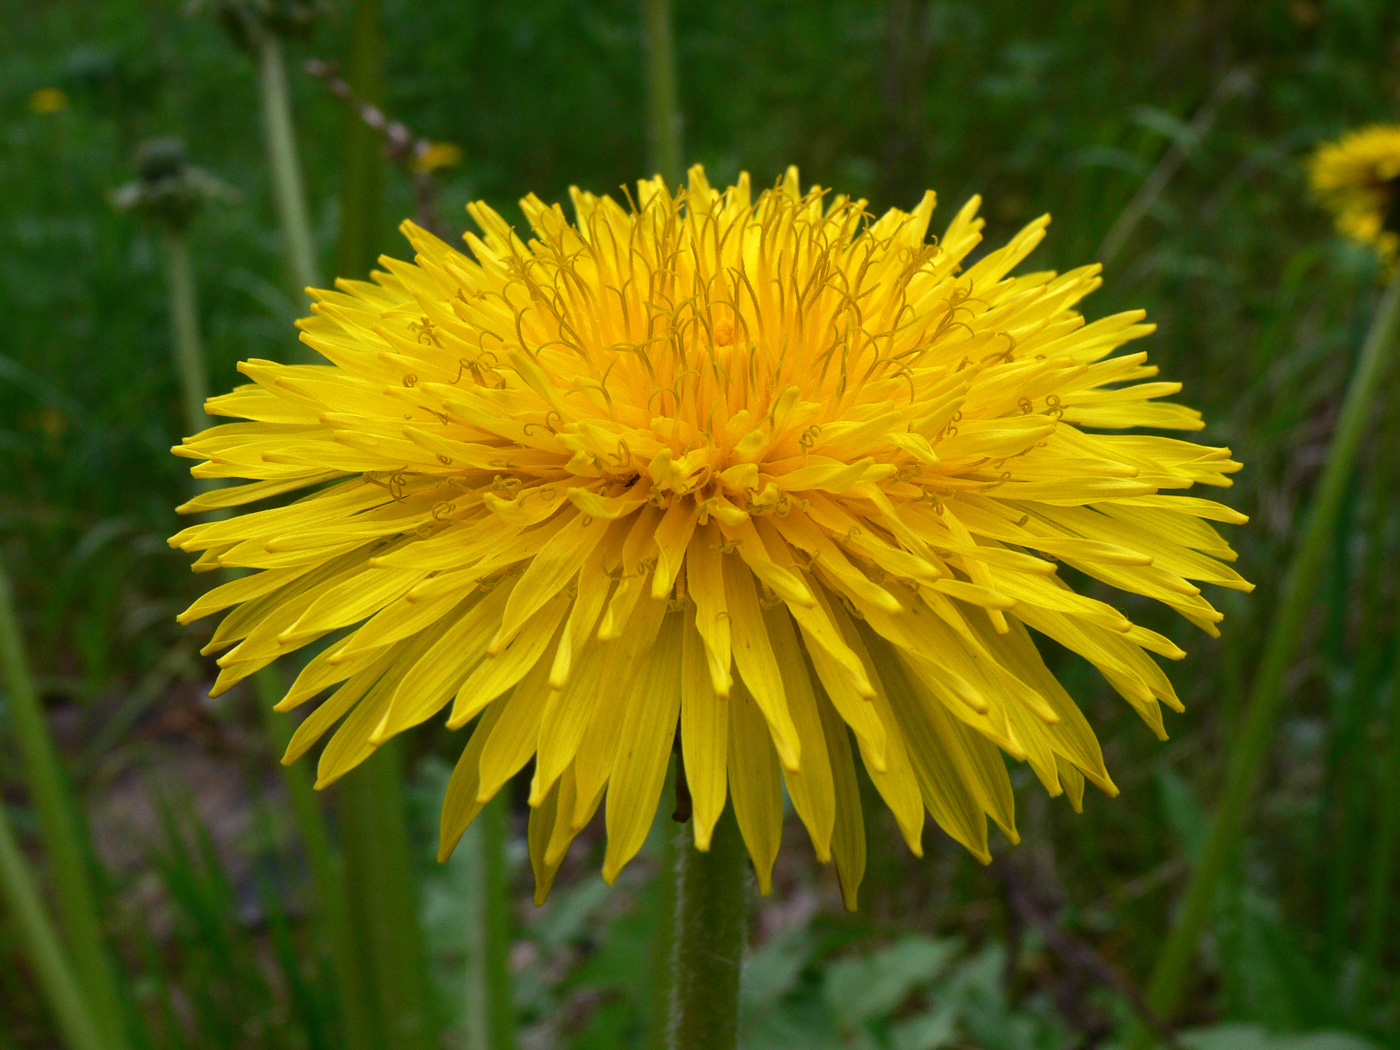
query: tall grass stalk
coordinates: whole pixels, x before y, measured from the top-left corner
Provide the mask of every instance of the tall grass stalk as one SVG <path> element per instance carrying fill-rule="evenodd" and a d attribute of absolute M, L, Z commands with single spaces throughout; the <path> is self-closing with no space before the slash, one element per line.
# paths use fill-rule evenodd
<path fill-rule="evenodd" d="M 1281 587 L 1277 613 L 1269 629 L 1258 671 L 1241 717 L 1238 734 L 1231 740 L 1225 785 L 1212 818 L 1206 845 L 1190 876 L 1174 926 L 1161 953 L 1147 989 L 1148 1003 L 1159 1016 L 1170 1018 L 1181 1004 L 1198 939 L 1208 920 L 1217 885 L 1237 849 L 1247 809 L 1271 742 L 1284 697 L 1283 679 L 1297 657 L 1297 647 L 1311 609 L 1321 570 L 1330 550 L 1342 502 L 1368 422 L 1373 401 L 1400 337 L 1400 273 L 1398 269 L 1382 295 L 1343 401 L 1328 456 L 1298 544 Z M 1154 1036 L 1139 1030 L 1132 1043 L 1133 1048 L 1151 1047 Z"/>
<path fill-rule="evenodd" d="M 102 1035 L 36 888 L 35 881 L 13 836 L 4 809 L 0 806 L 0 892 L 13 915 L 44 995 L 70 1050 L 109 1050 L 115 1045 Z"/>
<path fill-rule="evenodd" d="M 419 899 L 409 847 L 399 743 L 392 740 L 340 783 L 338 802 L 348 883 L 359 944 L 366 960 L 367 993 L 378 1012 L 385 1036 L 376 1044 L 406 1050 L 440 1046 L 438 1018 L 431 1011 L 425 940 L 419 918 Z M 383 157 L 379 135 L 364 123 L 356 109 L 346 109 L 345 157 L 341 166 L 341 228 L 335 271 L 346 278 L 363 278 L 376 261 L 379 244 Z M 383 102 L 383 53 L 380 0 L 355 0 L 348 17 L 349 37 L 345 76 L 354 94 L 374 106 Z"/>
<path fill-rule="evenodd" d="M 304 289 L 318 284 L 318 275 L 295 136 L 281 39 L 272 31 L 264 30 L 258 34 L 259 91 L 262 103 L 269 168 L 291 274 L 297 285 L 298 312 L 305 306 Z"/>
<path fill-rule="evenodd" d="M 349 1050 L 371 1050 L 360 975 L 363 969 L 358 957 L 347 900 L 342 866 L 333 848 L 325 817 L 304 766 L 282 766 L 282 778 L 315 885 L 315 911 L 319 925 L 318 937 L 333 966 L 342 1033 Z M 207 364 L 199 332 L 196 288 L 186 234 L 181 229 L 167 229 L 163 235 L 166 252 L 174 358 L 180 385 L 185 428 L 190 435 L 205 429 L 204 402 L 208 394 Z M 290 740 L 291 729 L 287 720 L 272 709 L 283 695 L 283 682 L 277 669 L 269 667 L 257 672 L 252 680 L 259 712 L 279 758 Z"/>
<path fill-rule="evenodd" d="M 27 784 L 38 815 L 39 828 L 67 948 L 91 1011 L 90 1018 L 103 1037 L 103 1050 L 119 1050 L 127 1045 L 122 1004 L 103 932 L 88 850 L 77 808 L 44 719 L 25 653 L 21 631 L 5 566 L 0 561 L 0 667 L 8 694 L 10 718 L 17 738 Z M 7 870 L 6 878 L 16 911 L 36 952 L 48 952 L 39 919 L 31 916 L 22 871 L 13 877 Z M 36 957 L 36 966 L 51 967 L 49 962 Z M 22 858 L 15 852 L 12 863 L 23 865 Z"/>

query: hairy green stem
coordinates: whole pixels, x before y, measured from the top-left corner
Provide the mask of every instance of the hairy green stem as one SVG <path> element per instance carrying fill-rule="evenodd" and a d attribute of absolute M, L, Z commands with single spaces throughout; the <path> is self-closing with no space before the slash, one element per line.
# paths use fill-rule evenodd
<path fill-rule="evenodd" d="M 1231 858 L 1235 856 L 1247 809 L 1268 750 L 1284 697 L 1283 679 L 1298 657 L 1297 647 L 1311 609 L 1321 569 L 1329 551 L 1340 508 L 1368 422 L 1373 399 L 1400 336 L 1400 273 L 1398 269 L 1382 296 L 1343 401 L 1329 453 L 1300 540 L 1282 584 L 1277 613 L 1269 629 L 1259 667 L 1240 722 L 1238 736 L 1230 742 L 1226 782 L 1210 825 L 1206 846 L 1191 873 L 1173 929 L 1160 955 L 1147 990 L 1148 1003 L 1159 1016 L 1169 1019 L 1181 1004 L 1199 936 L 1207 923 L 1217 885 Z M 1139 1030 L 1131 1045 L 1136 1050 L 1153 1045 L 1153 1035 Z"/>
<path fill-rule="evenodd" d="M 26 658 L 22 636 L 5 567 L 0 562 L 0 669 L 8 693 L 10 718 L 17 737 L 28 787 L 38 814 L 41 841 L 47 858 L 64 935 L 88 1002 L 108 1048 L 126 1047 L 124 1016 L 110 956 L 104 940 L 88 852 L 77 805 L 66 780 L 44 718 Z"/>
<path fill-rule="evenodd" d="M 70 967 L 52 923 L 44 908 L 31 873 L 10 830 L 8 818 L 0 806 L 0 893 L 9 906 L 34 968 L 35 974 L 67 1044 L 73 1050 L 108 1050 L 114 1045 L 101 1036 L 75 974 Z"/>
<path fill-rule="evenodd" d="M 299 309 L 305 305 L 302 292 L 319 281 L 298 156 L 281 41 L 275 33 L 265 31 L 258 34 L 259 82 L 272 183 L 292 277 L 297 285 Z"/>
<path fill-rule="evenodd" d="M 677 894 L 674 985 L 672 1005 L 671 1050 L 734 1050 L 737 1044 L 739 984 L 747 913 L 747 891 L 744 846 L 730 806 L 715 827 L 710 850 L 702 853 L 689 841 L 682 848 Z"/>
<path fill-rule="evenodd" d="M 646 87 L 649 164 L 653 172 L 659 174 L 672 186 L 678 185 L 682 177 L 682 119 L 679 111 L 674 35 L 672 27 L 670 0 L 641 0 L 646 71 Z"/>

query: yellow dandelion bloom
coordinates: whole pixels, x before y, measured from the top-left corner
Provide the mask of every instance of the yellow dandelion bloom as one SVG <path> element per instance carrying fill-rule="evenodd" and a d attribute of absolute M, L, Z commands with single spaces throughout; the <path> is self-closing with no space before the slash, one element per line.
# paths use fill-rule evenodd
<path fill-rule="evenodd" d="M 28 104 L 31 112 L 40 115 L 48 115 L 60 112 L 66 109 L 69 104 L 69 96 L 61 88 L 50 86 L 35 90 L 29 97 Z"/>
<path fill-rule="evenodd" d="M 936 239 L 925 239 L 935 199 L 874 219 L 859 201 L 800 190 L 795 169 L 755 199 L 747 176 L 718 192 L 698 167 L 674 197 L 660 179 L 639 182 L 634 203 L 572 191 L 576 222 L 532 196 L 521 203 L 534 233 L 522 237 L 484 203 L 469 208 L 483 235 L 467 234 L 468 255 L 405 223 L 416 261 L 383 260 L 386 272 L 321 293 L 301 336 L 327 363 L 291 366 L 253 360 L 239 367 L 253 382 L 208 403 L 210 413 L 243 418 L 190 437 L 178 449 L 199 477 L 250 481 L 200 495 L 181 509 L 194 513 L 272 499 L 274 506 L 182 530 L 171 544 L 201 554 L 194 567 L 259 570 L 213 589 L 182 615 L 184 622 L 230 608 L 205 651 L 221 651 L 218 692 L 285 654 L 326 638 L 279 706 L 287 710 L 330 692 L 296 729 L 288 762 L 335 728 L 319 759 L 320 785 L 344 775 L 386 739 L 447 709 L 449 727 L 475 725 L 447 791 L 441 823 L 444 857 L 487 800 L 533 759 L 529 845 L 542 898 L 572 840 L 605 802 L 607 880 L 642 846 L 676 745 L 701 850 L 729 799 L 765 893 L 780 844 L 785 789 L 821 860 L 833 859 L 850 906 L 865 863 L 856 752 L 916 854 L 926 816 L 986 862 L 989 816 L 1015 842 L 1012 789 L 999 749 L 1028 764 L 1048 790 L 1080 806 L 1085 781 L 1115 794 L 1090 725 L 1041 660 L 1032 631 L 1085 656 L 1162 737 L 1160 704 L 1181 705 L 1149 651 L 1175 660 L 1183 651 L 1103 601 L 1076 593 L 1056 572 L 1060 561 L 1111 586 L 1160 600 L 1213 635 L 1220 617 L 1192 580 L 1249 589 L 1224 563 L 1235 555 L 1207 521 L 1243 522 L 1233 509 L 1176 490 L 1229 483 L 1230 452 L 1125 428 L 1200 429 L 1199 413 L 1159 399 L 1180 389 L 1122 345 L 1153 330 L 1136 311 L 1086 324 L 1074 305 L 1099 285 L 1098 268 L 1010 275 L 1045 235 L 1046 216 L 968 266 L 982 228 L 974 197 Z"/>
<path fill-rule="evenodd" d="M 1313 190 L 1334 215 L 1338 231 L 1349 238 L 1370 246 L 1387 262 L 1394 262 L 1400 253 L 1400 125 L 1375 125 L 1355 131 L 1319 148 L 1310 161 L 1309 172 Z"/>
<path fill-rule="evenodd" d="M 459 165 L 463 158 L 462 150 L 455 144 L 448 142 L 435 142 L 421 142 L 421 147 L 414 154 L 410 164 L 415 172 L 426 174 Z"/>

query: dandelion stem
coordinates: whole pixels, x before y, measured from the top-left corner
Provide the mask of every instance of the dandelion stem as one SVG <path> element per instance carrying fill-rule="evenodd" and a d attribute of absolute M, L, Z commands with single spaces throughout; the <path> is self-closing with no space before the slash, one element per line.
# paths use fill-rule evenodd
<path fill-rule="evenodd" d="M 337 806 L 341 819 L 341 838 L 357 935 L 365 963 L 368 993 L 379 1013 L 384 1035 L 376 1045 L 394 1046 L 397 1050 L 417 1050 L 441 1045 L 429 987 L 426 947 L 418 912 L 419 903 L 409 846 L 399 746 L 391 740 L 340 784 Z M 347 113 L 341 188 L 341 230 L 336 253 L 336 271 L 342 277 L 363 279 L 377 258 L 383 154 L 378 133 L 366 125 L 355 110 Z M 355 0 L 348 16 L 347 80 L 355 95 L 377 106 L 383 99 L 383 49 L 380 0 Z"/>
<path fill-rule="evenodd" d="M 1283 679 L 1297 657 L 1297 647 L 1311 608 L 1321 569 L 1329 552 L 1341 504 L 1365 431 L 1375 393 L 1394 352 L 1400 329 L 1400 273 L 1398 269 L 1382 296 L 1342 404 L 1332 443 L 1299 543 L 1281 587 L 1278 612 L 1269 629 L 1256 678 L 1242 714 L 1239 731 L 1230 748 L 1225 785 L 1211 823 L 1206 845 L 1189 879 L 1177 919 L 1147 988 L 1149 1005 L 1160 1017 L 1169 1018 L 1181 1004 L 1199 935 L 1207 923 L 1219 880 L 1236 852 L 1246 813 L 1284 700 Z M 1139 1030 L 1132 1044 L 1134 1050 L 1152 1045 L 1152 1034 Z"/>
<path fill-rule="evenodd" d="M 467 986 L 465 990 L 467 1046 L 493 1050 L 514 1050 L 516 1045 L 514 1022 L 513 993 L 506 963 L 510 933 L 510 908 L 504 858 L 508 799 L 505 794 L 497 794 L 486 806 L 462 842 L 468 853 L 470 885 Z"/>
<path fill-rule="evenodd" d="M 4 810 L 0 807 L 0 893 L 8 904 L 33 965 L 38 981 L 63 1034 L 64 1040 L 72 1050 L 107 1050 L 114 1045 L 100 1035 L 78 983 L 60 944 L 58 936 L 40 898 L 33 878 L 13 836 Z"/>
<path fill-rule="evenodd" d="M 651 922 L 648 1019 L 646 1050 L 667 1050 L 670 1022 L 669 1008 L 674 992 L 674 974 L 671 963 L 675 950 L 675 927 L 678 839 L 684 840 L 691 830 L 684 825 L 679 831 L 673 826 L 672 814 L 675 810 L 677 770 L 672 769 L 658 808 L 662 824 L 656 859 L 656 869 L 650 884 L 648 905 L 651 911 Z"/>
<path fill-rule="evenodd" d="M 679 111 L 674 36 L 672 26 L 670 0 L 641 0 L 646 67 L 649 164 L 653 171 L 663 176 L 669 185 L 678 185 L 682 177 L 682 119 Z"/>
<path fill-rule="evenodd" d="M 205 430 L 206 417 L 204 409 L 208 388 L 205 358 L 199 331 L 196 289 L 187 238 L 183 231 L 170 228 L 163 232 L 172 328 L 172 347 L 176 371 L 181 387 L 182 420 L 187 436 Z"/>
<path fill-rule="evenodd" d="M 258 34 L 259 81 L 272 182 L 292 276 L 297 285 L 299 309 L 305 305 L 301 297 L 302 290 L 318 283 L 313 244 L 298 157 L 281 40 L 275 33 L 266 31 Z"/>
<path fill-rule="evenodd" d="M 322 946 L 330 958 L 343 1045 L 350 1050 L 372 1050 L 376 1046 L 364 992 L 364 967 L 358 952 L 346 886 L 344 862 L 332 842 L 326 816 L 304 764 L 281 766 L 281 775 L 312 878 L 316 897 L 314 911 Z M 289 718 L 273 709 L 284 693 L 284 681 L 275 667 L 267 667 L 253 675 L 253 685 L 264 724 L 277 758 L 284 754 L 293 734 Z"/>
<path fill-rule="evenodd" d="M 744 848 L 731 806 L 715 826 L 710 851 L 701 853 L 690 840 L 681 847 L 680 874 L 677 890 L 675 968 L 671 1036 L 671 1050 L 734 1050 L 737 1044 L 738 998 L 747 909 L 747 894 Z"/>
<path fill-rule="evenodd" d="M 432 1050 L 442 1045 L 431 998 L 428 962 L 418 911 L 418 896 L 410 849 L 401 771 L 402 749 L 397 739 L 388 741 L 340 784 L 338 799 L 350 897 L 366 962 L 369 990 L 385 1035 L 377 1045 L 403 1050 Z"/>
<path fill-rule="evenodd" d="M 294 811 L 300 839 L 315 881 L 320 936 L 334 966 L 343 1039 L 350 1050 L 364 1050 L 373 1045 L 366 1021 L 360 962 L 356 949 L 345 886 L 344 868 L 332 845 L 326 819 L 302 766 L 283 767 L 282 778 Z M 187 238 L 181 230 L 167 229 L 163 235 L 166 252 L 175 365 L 180 384 L 185 429 L 190 435 L 205 429 L 204 403 L 207 396 L 207 365 L 199 332 L 196 291 Z M 287 721 L 272 709 L 283 694 L 283 682 L 276 668 L 267 667 L 253 676 L 258 705 L 278 758 L 286 749 L 291 731 Z"/>
<path fill-rule="evenodd" d="M 0 562 L 0 669 L 8 695 L 9 716 L 15 731 L 30 793 L 38 815 L 41 840 L 47 857 L 64 934 L 87 998 L 101 1026 L 106 1049 L 126 1046 L 122 1010 L 110 958 L 104 944 L 99 910 L 91 875 L 90 862 L 75 801 L 64 776 L 43 716 L 24 651 L 22 636 L 5 567 Z M 32 938 L 43 932 L 23 910 L 25 886 L 6 873 L 7 887 L 26 932 Z M 35 939 L 35 952 L 48 951 Z M 36 959 L 36 965 L 47 967 L 50 963 Z M 17 853 L 14 862 L 24 864 Z"/>

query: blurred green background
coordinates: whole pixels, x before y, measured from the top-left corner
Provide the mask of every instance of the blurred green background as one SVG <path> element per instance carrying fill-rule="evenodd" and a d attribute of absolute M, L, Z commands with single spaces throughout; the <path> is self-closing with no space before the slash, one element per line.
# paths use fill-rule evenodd
<path fill-rule="evenodd" d="M 1256 593 L 1211 595 L 1228 615 L 1218 642 L 1128 595 L 1125 610 L 1190 650 L 1170 673 L 1188 707 L 1162 745 L 1084 664 L 1060 658 L 1055 667 L 1098 730 L 1121 798 L 1090 797 L 1080 817 L 1014 770 L 1024 843 L 985 869 L 931 826 L 923 861 L 908 856 L 890 821 L 870 822 L 870 865 L 859 914 L 842 913 L 834 878 L 791 827 L 772 898 L 757 905 L 743 992 L 744 1047 L 1022 1050 L 1122 1045 L 1213 802 L 1285 565 L 1383 276 L 1369 252 L 1338 240 L 1309 197 L 1301 161 L 1318 142 L 1361 123 L 1396 119 L 1400 98 L 1400 6 L 1389 0 L 805 0 L 676 0 L 673 13 L 685 156 L 722 185 L 742 169 L 767 184 L 794 162 L 804 178 L 890 208 L 936 188 L 944 220 L 972 193 L 983 194 L 992 246 L 1045 210 L 1055 218 L 1033 268 L 1110 263 L 1088 316 L 1143 306 L 1161 329 L 1143 346 L 1210 423 L 1201 440 L 1230 446 L 1247 467 L 1224 500 L 1253 518 L 1231 534 Z M 240 358 L 291 359 L 298 309 L 267 174 L 254 64 L 212 17 L 171 0 L 0 0 L 0 540 L 46 712 L 93 841 L 103 911 L 135 1030 L 149 1047 L 332 1047 L 342 1015 L 310 930 L 307 867 L 251 690 L 206 698 L 214 667 L 197 653 L 212 627 L 174 623 L 203 584 L 165 543 L 191 482 L 169 449 L 183 434 L 159 238 L 151 224 L 110 204 L 142 140 L 179 135 L 195 163 L 233 192 L 206 207 L 189 231 L 213 392 L 230 388 Z M 1200 1050 L 1400 1048 L 1400 869 L 1376 844 L 1396 834 L 1400 720 L 1390 689 L 1400 536 L 1400 376 L 1391 376 L 1347 498 L 1252 816 L 1197 953 L 1178 1045 Z M 406 254 L 393 225 L 425 204 L 454 235 L 466 228 L 465 202 L 481 197 L 519 222 L 518 196 L 561 199 L 570 184 L 605 192 L 648 173 L 642 20 L 635 0 L 383 0 L 384 110 L 418 137 L 457 144 L 462 160 L 422 181 L 382 160 L 383 202 L 372 229 L 380 251 Z M 546 907 L 532 907 L 521 793 L 507 813 L 508 966 L 521 1048 L 650 1046 L 655 989 L 647 983 L 662 833 L 610 892 L 598 879 L 601 828 L 581 836 Z M 434 862 L 440 792 L 465 735 L 423 729 L 404 743 L 412 886 L 431 971 L 432 1040 L 422 1046 L 469 1047 L 472 853 Z M 326 0 L 307 39 L 287 44 L 290 83 L 319 271 L 330 274 L 340 227 L 344 139 L 359 117 L 301 66 L 308 56 L 345 64 L 351 5 Z M 11 921 L 0 913 L 0 1049 L 60 1045 Z M 19 833 L 35 828 L 0 693 L 0 790 Z"/>

